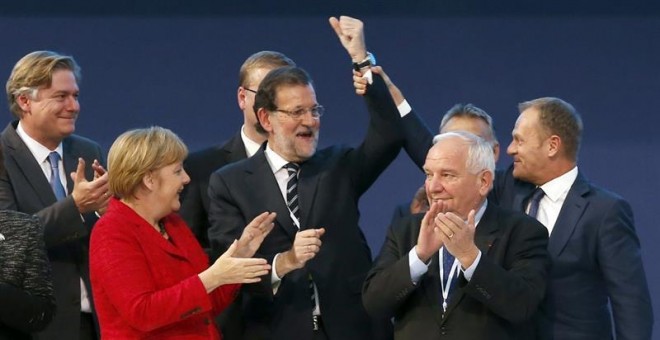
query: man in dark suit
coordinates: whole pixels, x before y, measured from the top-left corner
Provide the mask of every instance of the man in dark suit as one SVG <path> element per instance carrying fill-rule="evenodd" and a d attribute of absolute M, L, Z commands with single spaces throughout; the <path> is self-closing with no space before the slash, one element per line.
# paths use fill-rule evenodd
<path fill-rule="evenodd" d="M 0 137 L 6 170 L 0 177 L 0 209 L 14 210 L 37 215 L 44 225 L 44 238 L 52 268 L 53 282 L 57 311 L 53 320 L 46 330 L 36 335 L 37 339 L 93 339 L 97 337 L 92 316 L 93 309 L 88 273 L 88 237 L 96 217 L 95 212 L 104 210 L 108 200 L 107 175 L 99 162 L 103 161 L 100 145 L 90 140 L 73 134 L 79 111 L 78 94 L 79 67 L 73 58 L 48 51 L 37 51 L 27 55 L 17 62 L 7 82 L 7 93 L 11 111 L 18 119 L 7 126 Z"/>
<path fill-rule="evenodd" d="M 547 251 L 547 232 L 541 224 L 526 215 L 501 209 L 485 200 L 492 185 L 495 164 L 490 143 L 468 132 L 458 131 L 445 133 L 434 137 L 435 145 L 430 149 L 424 165 L 426 176 L 425 188 L 431 207 L 428 213 L 412 215 L 396 222 L 391 228 L 374 266 L 368 275 L 364 286 L 363 299 L 366 310 L 374 316 L 394 318 L 395 339 L 533 339 L 534 327 L 532 319 L 544 295 L 549 261 Z"/>
<path fill-rule="evenodd" d="M 266 140 L 267 136 L 265 132 L 258 122 L 253 107 L 257 88 L 267 73 L 276 68 L 286 66 L 295 66 L 294 62 L 282 53 L 271 51 L 260 51 L 247 58 L 241 67 L 239 73 L 239 86 L 237 90 L 237 99 L 238 105 L 243 114 L 244 122 L 240 130 L 230 139 L 221 145 L 207 148 L 190 154 L 184 162 L 184 166 L 191 179 L 190 183 L 186 187 L 182 196 L 181 208 L 179 213 L 191 229 L 204 249 L 210 250 L 208 235 L 209 224 L 208 217 L 209 204 L 208 191 L 208 183 L 211 173 L 226 165 L 252 156 Z M 227 331 L 222 333 L 227 337 Z"/>
<path fill-rule="evenodd" d="M 547 227 L 550 233 L 549 250 L 553 265 L 548 286 L 547 300 L 542 309 L 542 339 L 605 339 L 613 337 L 612 328 L 616 339 L 651 339 L 653 322 L 651 301 L 641 257 L 640 243 L 635 231 L 632 209 L 626 200 L 615 194 L 591 184 L 578 169 L 577 162 L 583 126 L 579 114 L 569 103 L 557 98 L 541 98 L 519 104 L 520 115 L 512 133 L 513 139 L 507 150 L 515 162 L 494 188 L 493 197 L 501 206 L 519 210 L 529 210 L 528 198 L 537 187 L 543 190 L 536 218 Z"/>
<path fill-rule="evenodd" d="M 583 127 L 579 114 L 569 103 L 557 98 L 540 98 L 519 105 L 520 114 L 513 132 L 513 139 L 506 152 L 515 160 L 503 175 L 496 177 L 490 196 L 491 201 L 505 208 L 529 212 L 532 193 L 538 188 L 542 189 L 536 216 L 549 231 L 549 252 L 552 263 L 546 297 L 541 307 L 537 335 L 541 339 L 652 339 L 653 311 L 641 256 L 640 243 L 635 231 L 632 210 L 628 202 L 619 196 L 592 184 L 578 171 L 577 162 Z M 403 119 L 406 150 L 415 163 L 420 165 L 420 157 L 432 138 L 429 130 L 416 113 L 412 112 Z"/>
<path fill-rule="evenodd" d="M 313 85 L 307 73 L 299 68 L 287 67 L 271 71 L 261 83 L 255 101 L 255 108 L 261 124 L 268 133 L 268 140 L 265 146 L 251 158 L 224 167 L 211 176 L 209 188 L 211 228 L 208 235 L 215 253 L 221 252 L 242 232 L 243 225 L 258 209 L 278 212 L 275 227 L 264 241 L 256 256 L 266 258 L 274 269 L 258 284 L 243 286 L 244 339 L 374 339 L 375 328 L 387 329 L 387 322 L 377 324 L 368 317 L 361 304 L 360 295 L 361 285 L 371 265 L 370 251 L 358 225 L 358 200 L 397 155 L 401 145 L 401 137 L 397 122 L 401 119 L 381 78 L 375 77 L 369 94 L 366 98 L 370 114 L 370 122 L 365 139 L 359 147 L 333 146 L 316 152 L 322 107 L 317 102 Z M 364 40 L 346 37 L 349 52 Z M 366 58 L 357 54 L 355 59 Z"/>

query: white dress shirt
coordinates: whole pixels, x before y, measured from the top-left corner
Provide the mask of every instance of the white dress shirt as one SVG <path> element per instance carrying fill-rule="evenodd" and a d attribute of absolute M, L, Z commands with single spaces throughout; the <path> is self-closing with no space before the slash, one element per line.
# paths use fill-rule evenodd
<path fill-rule="evenodd" d="M 539 203 L 539 207 L 536 219 L 543 224 L 548 230 L 549 236 L 552 232 L 564 202 L 570 189 L 577 177 L 578 173 L 578 169 L 577 166 L 564 174 L 542 185 L 541 188 L 545 193 Z M 529 203 L 526 211 L 529 212 Z"/>

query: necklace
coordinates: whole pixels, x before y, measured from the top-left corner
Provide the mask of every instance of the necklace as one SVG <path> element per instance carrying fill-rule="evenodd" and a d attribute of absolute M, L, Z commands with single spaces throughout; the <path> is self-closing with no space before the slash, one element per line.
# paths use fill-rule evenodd
<path fill-rule="evenodd" d="M 163 237 L 167 238 L 167 233 L 163 222 L 159 220 L 158 225 L 159 232 Z"/>

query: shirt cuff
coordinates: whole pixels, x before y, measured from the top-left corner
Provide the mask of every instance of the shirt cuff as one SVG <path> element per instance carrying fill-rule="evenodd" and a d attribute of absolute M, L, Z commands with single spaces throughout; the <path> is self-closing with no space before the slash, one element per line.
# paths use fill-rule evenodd
<path fill-rule="evenodd" d="M 470 281 L 479 262 L 482 254 L 480 249 L 476 258 L 470 266 L 464 270 L 462 270 L 465 278 L 468 281 Z"/>
<path fill-rule="evenodd" d="M 421 278 L 421 276 L 425 274 L 428 270 L 428 265 L 423 262 L 418 256 L 416 252 L 416 247 L 413 247 L 410 251 L 408 255 L 410 274 L 411 280 L 413 284 L 417 284 Z"/>
<path fill-rule="evenodd" d="M 373 74 L 371 70 L 372 69 L 368 69 L 363 75 L 362 77 L 363 79 L 367 79 L 369 85 L 373 84 Z"/>
<path fill-rule="evenodd" d="M 281 282 L 281 278 L 277 275 L 276 270 L 276 263 L 277 259 L 280 254 L 279 253 L 274 256 L 272 263 L 271 278 L 271 286 L 274 296 L 277 292 Z"/>
<path fill-rule="evenodd" d="M 399 112 L 401 117 L 404 117 L 412 111 L 413 110 L 405 98 L 401 104 L 397 106 L 397 108 Z"/>

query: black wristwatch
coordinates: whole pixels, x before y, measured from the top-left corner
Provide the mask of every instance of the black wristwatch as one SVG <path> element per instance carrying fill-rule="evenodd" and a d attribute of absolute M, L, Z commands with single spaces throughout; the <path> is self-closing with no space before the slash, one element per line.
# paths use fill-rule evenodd
<path fill-rule="evenodd" d="M 364 68 L 374 66 L 376 65 L 376 59 L 375 57 L 372 53 L 368 52 L 366 58 L 359 62 L 354 62 L 353 65 L 354 70 L 359 71 Z"/>

